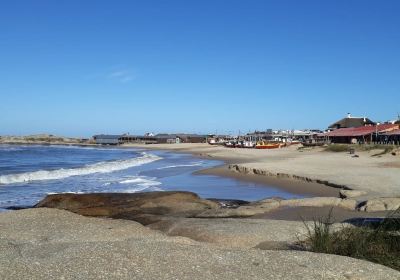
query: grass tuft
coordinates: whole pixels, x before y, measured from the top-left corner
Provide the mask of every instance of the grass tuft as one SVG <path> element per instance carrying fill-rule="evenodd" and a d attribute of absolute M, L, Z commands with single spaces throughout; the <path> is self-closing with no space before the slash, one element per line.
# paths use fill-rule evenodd
<path fill-rule="evenodd" d="M 341 144 L 329 144 L 325 149 L 325 151 L 334 152 L 349 152 L 349 151 L 352 146 L 353 145 Z"/>
<path fill-rule="evenodd" d="M 308 235 L 306 241 L 301 242 L 302 249 L 308 250 L 314 252 L 341 255 L 366 260 L 387 266 L 400 271 L 400 208 L 391 213 L 381 222 L 372 226 L 367 225 L 356 227 L 350 226 L 346 226 L 339 230 L 333 230 L 332 225 L 332 209 L 327 218 L 315 220 L 312 226 L 305 224 L 308 231 Z"/>
<path fill-rule="evenodd" d="M 325 146 L 325 151 L 334 152 L 348 152 L 351 150 L 349 149 L 354 149 L 356 151 L 367 151 L 376 150 L 380 150 L 382 151 L 378 153 L 371 156 L 378 156 L 383 155 L 389 153 L 393 151 L 395 147 L 390 145 L 374 144 L 361 144 L 363 145 L 355 144 L 331 144 L 326 147 Z"/>

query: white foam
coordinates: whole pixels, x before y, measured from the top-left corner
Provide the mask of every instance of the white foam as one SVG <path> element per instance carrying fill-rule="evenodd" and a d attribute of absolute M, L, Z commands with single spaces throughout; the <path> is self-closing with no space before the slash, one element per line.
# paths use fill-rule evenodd
<path fill-rule="evenodd" d="M 198 163 L 187 164 L 177 165 L 173 165 L 162 167 L 156 168 L 159 170 L 172 168 L 183 167 L 189 167 L 198 166 L 202 165 L 202 162 L 196 162 Z"/>
<path fill-rule="evenodd" d="M 159 182 L 155 180 L 157 178 L 149 178 L 141 177 L 137 177 L 132 179 L 128 179 L 118 182 L 121 184 L 135 184 L 139 186 L 148 187 L 156 186 L 161 185 L 161 182 Z"/>
<path fill-rule="evenodd" d="M 24 149 L 22 148 L 9 145 L 0 145 L 0 151 L 3 152 L 8 152 L 21 151 Z"/>
<path fill-rule="evenodd" d="M 9 184 L 26 182 L 33 181 L 50 180 L 54 180 L 66 178 L 73 176 L 89 175 L 95 173 L 110 173 L 116 171 L 127 169 L 133 167 L 138 166 L 152 162 L 162 158 L 155 155 L 143 153 L 141 157 L 134 158 L 123 160 L 119 160 L 95 163 L 96 164 L 91 164 L 78 168 L 64 169 L 50 170 L 52 171 L 44 170 L 16 174 L 12 174 L 4 175 L 0 176 L 0 184 Z"/>

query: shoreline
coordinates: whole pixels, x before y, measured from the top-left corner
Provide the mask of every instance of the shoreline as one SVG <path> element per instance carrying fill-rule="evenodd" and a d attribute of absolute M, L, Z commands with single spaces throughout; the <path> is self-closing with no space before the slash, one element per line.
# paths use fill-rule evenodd
<path fill-rule="evenodd" d="M 363 152 L 357 160 L 345 153 L 338 153 L 326 152 L 320 148 L 299 151 L 296 147 L 291 147 L 273 150 L 233 149 L 205 144 L 182 144 L 132 144 L 115 146 L 120 149 L 129 148 L 137 148 L 145 151 L 158 150 L 173 153 L 186 153 L 200 158 L 221 161 L 225 164 L 197 171 L 192 174 L 197 175 L 211 175 L 230 178 L 243 181 L 252 182 L 271 188 L 280 189 L 287 192 L 306 196 L 306 198 L 311 196 L 318 200 L 334 198 L 346 198 L 355 203 L 354 210 L 369 212 L 388 211 L 400 206 L 400 175 L 399 170 L 400 158 L 391 156 L 379 157 L 372 158 L 368 153 Z M 370 182 L 370 178 L 380 183 Z M 372 185 L 375 190 L 367 189 Z M 378 192 L 376 186 L 381 187 Z M 310 169 L 313 173 L 307 174 Z M 343 190 L 348 193 L 343 195 Z M 394 178 L 396 184 L 392 184 Z"/>
<path fill-rule="evenodd" d="M 195 157 L 208 160 L 215 160 L 222 161 L 224 164 L 213 167 L 193 172 L 194 175 L 209 175 L 235 179 L 236 180 L 246 182 L 256 183 L 265 186 L 263 187 L 278 189 L 297 195 L 301 195 L 305 197 L 339 197 L 339 192 L 341 188 L 330 186 L 323 183 L 313 182 L 290 178 L 285 178 L 274 176 L 264 176 L 253 174 L 248 174 L 229 170 L 229 166 L 235 164 L 246 164 L 243 161 L 229 157 L 214 156 L 212 153 L 204 153 L 197 151 L 191 151 L 184 148 L 170 149 L 158 146 L 151 148 L 146 146 L 152 146 L 155 144 L 144 146 L 140 144 L 138 145 L 134 144 L 122 145 L 121 148 L 137 147 L 148 151 L 155 150 L 176 153 L 190 154 Z"/>
<path fill-rule="evenodd" d="M 248 161 L 232 156 L 223 156 L 217 155 L 213 148 L 225 148 L 220 146 L 214 146 L 207 144 L 210 147 L 206 147 L 205 151 L 196 147 L 193 148 L 172 146 L 175 144 L 126 144 L 120 147 L 123 148 L 140 148 L 148 151 L 155 150 L 163 151 L 173 153 L 177 153 L 190 154 L 195 157 L 203 159 L 223 161 L 223 164 L 213 167 L 200 170 L 193 173 L 195 175 L 209 175 L 235 179 L 240 181 L 256 183 L 264 186 L 270 188 L 280 189 L 287 192 L 298 195 L 303 195 L 306 197 L 340 197 L 339 192 L 341 188 L 328 185 L 321 182 L 306 181 L 296 178 L 273 176 L 266 175 L 266 176 L 241 172 L 235 172 L 229 169 L 229 166 L 234 165 L 245 165 Z M 349 187 L 345 186 L 346 189 L 352 190 Z M 265 150 L 260 151 L 265 153 Z"/>
<path fill-rule="evenodd" d="M 206 144 L 182 144 L 153 144 L 149 145 L 137 144 L 129 144 L 123 146 L 141 148 L 148 150 L 162 150 L 172 152 L 189 153 L 197 157 L 223 161 L 225 165 L 225 170 L 219 166 L 203 172 L 217 175 L 269 184 L 274 183 L 279 187 L 285 188 L 288 182 L 303 186 L 294 190 L 298 193 L 303 193 L 304 184 L 316 184 L 312 189 L 306 189 L 305 193 L 315 193 L 323 195 L 335 195 L 340 189 L 362 193 L 357 196 L 357 200 L 362 201 L 378 198 L 400 198 L 400 157 L 388 154 L 377 157 L 370 157 L 377 151 L 358 152 L 358 157 L 354 158 L 347 153 L 340 153 L 328 152 L 321 148 L 299 150 L 295 147 L 271 150 L 241 149 L 228 148 Z"/>
<path fill-rule="evenodd" d="M 306 197 L 339 197 L 339 191 L 340 189 L 327 186 L 319 183 L 311 182 L 306 182 L 299 180 L 295 180 L 287 178 L 282 178 L 270 176 L 263 176 L 251 174 L 245 174 L 231 171 L 228 169 L 228 165 L 225 164 L 220 166 L 204 169 L 194 172 L 195 175 L 211 175 L 232 178 L 236 180 L 255 183 L 263 185 L 267 187 L 279 189 L 298 195 L 303 195 Z"/>

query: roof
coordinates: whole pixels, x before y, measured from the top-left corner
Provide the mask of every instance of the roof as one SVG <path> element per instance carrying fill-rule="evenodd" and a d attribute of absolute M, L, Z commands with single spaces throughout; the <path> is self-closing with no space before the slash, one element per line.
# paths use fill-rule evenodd
<path fill-rule="evenodd" d="M 175 134 L 158 134 L 153 137 L 155 137 L 161 139 L 170 139 L 175 138 L 178 136 Z"/>
<path fill-rule="evenodd" d="M 330 125 L 328 128 L 337 128 L 335 127 L 344 128 L 348 128 L 359 127 L 367 125 L 375 125 L 375 123 L 368 118 L 348 117 L 346 117 Z"/>
<path fill-rule="evenodd" d="M 377 125 L 365 126 L 353 128 L 345 128 L 337 129 L 333 131 L 326 133 L 325 136 L 334 137 L 352 137 L 369 135 L 369 134 L 377 132 L 383 132 L 392 130 L 400 128 L 399 127 L 399 125 L 389 124 L 380 124 L 382 125 Z"/>
<path fill-rule="evenodd" d="M 184 138 L 188 138 L 192 137 L 197 138 L 195 137 L 202 138 L 206 137 L 206 135 L 192 134 L 177 134 L 178 137 Z"/>
<path fill-rule="evenodd" d="M 99 135 L 94 135 L 93 138 L 109 139 L 118 139 L 123 135 L 109 135 L 101 134 Z"/>

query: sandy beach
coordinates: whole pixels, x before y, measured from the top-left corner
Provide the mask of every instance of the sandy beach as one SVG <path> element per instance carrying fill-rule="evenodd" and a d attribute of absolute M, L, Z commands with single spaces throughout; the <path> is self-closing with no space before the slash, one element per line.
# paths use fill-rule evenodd
<path fill-rule="evenodd" d="M 216 168 L 202 171 L 201 173 L 233 177 L 237 179 L 252 180 L 279 187 L 295 192 L 320 196 L 337 196 L 339 188 L 344 188 L 366 192 L 358 198 L 358 200 L 386 197 L 400 197 L 400 156 L 388 154 L 372 157 L 377 151 L 357 152 L 358 157 L 353 157 L 349 153 L 341 152 L 337 153 L 324 151 L 324 148 L 300 149 L 295 146 L 280 149 L 270 150 L 242 149 L 234 149 L 200 143 L 202 144 L 189 144 L 125 145 L 148 149 L 160 149 L 192 154 L 197 156 L 211 158 L 224 161 L 226 165 Z"/>

